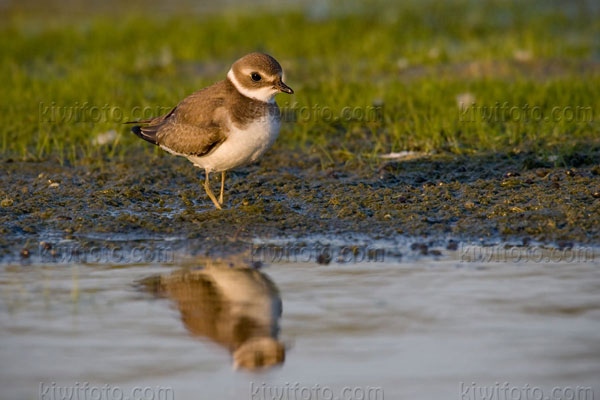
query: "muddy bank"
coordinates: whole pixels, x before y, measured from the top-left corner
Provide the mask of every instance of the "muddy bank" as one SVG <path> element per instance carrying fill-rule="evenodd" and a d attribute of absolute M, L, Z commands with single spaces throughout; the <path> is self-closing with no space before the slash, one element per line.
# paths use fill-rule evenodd
<path fill-rule="evenodd" d="M 268 153 L 261 163 L 228 173 L 225 210 L 216 211 L 201 187 L 202 173 L 185 160 L 168 156 L 156 156 L 141 152 L 127 160 L 94 162 L 62 166 L 53 161 L 33 162 L 3 160 L 0 175 L 0 253 L 3 260 L 25 257 L 40 245 L 49 252 L 61 240 L 70 239 L 87 246 L 97 242 L 128 243 L 167 239 L 181 243 L 195 243 L 185 251 L 196 253 L 228 252 L 256 237 L 289 237 L 294 235 L 360 233 L 375 239 L 400 235 L 426 237 L 450 237 L 465 240 L 491 239 L 551 242 L 560 244 L 600 244 L 600 151 L 570 158 L 566 167 L 557 167 L 531 154 L 470 156 L 439 155 L 404 161 L 388 161 L 370 165 L 353 163 L 323 165 L 318 155 L 277 149 Z M 214 190 L 218 189 L 218 175 L 214 174 Z"/>

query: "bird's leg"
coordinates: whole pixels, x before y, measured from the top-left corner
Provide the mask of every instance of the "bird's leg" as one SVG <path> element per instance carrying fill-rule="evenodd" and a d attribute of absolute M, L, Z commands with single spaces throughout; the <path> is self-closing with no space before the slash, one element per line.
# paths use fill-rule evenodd
<path fill-rule="evenodd" d="M 222 177 L 220 194 L 219 199 L 219 203 L 222 204 L 223 204 L 224 198 L 224 192 L 225 180 L 225 176 L 226 172 L 224 171 L 222 171 Z"/>
<path fill-rule="evenodd" d="M 216 198 L 210 187 L 209 176 L 209 171 L 205 169 L 205 175 L 206 177 L 204 187 L 207 194 L 214 204 L 217 209 L 221 209 L 221 207 Z"/>

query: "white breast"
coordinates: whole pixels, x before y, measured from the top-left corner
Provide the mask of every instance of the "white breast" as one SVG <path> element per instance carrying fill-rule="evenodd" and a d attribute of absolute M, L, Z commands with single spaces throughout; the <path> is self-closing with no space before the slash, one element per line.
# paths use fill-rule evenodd
<path fill-rule="evenodd" d="M 188 156 L 187 158 L 198 167 L 213 172 L 218 172 L 228 170 L 257 160 L 274 142 L 279 134 L 280 124 L 279 116 L 276 114 L 272 115 L 268 115 L 255 121 L 244 128 L 240 129 L 231 124 L 227 139 L 212 152 L 205 156 L 200 157 L 194 156 Z"/>

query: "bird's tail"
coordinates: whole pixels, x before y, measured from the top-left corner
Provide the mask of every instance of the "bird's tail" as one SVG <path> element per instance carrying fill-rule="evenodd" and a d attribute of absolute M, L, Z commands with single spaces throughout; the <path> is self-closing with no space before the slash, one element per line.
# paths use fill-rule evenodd
<path fill-rule="evenodd" d="M 132 132 L 139 137 L 153 144 L 158 145 L 157 133 L 159 129 L 162 125 L 169 117 L 173 115 L 177 107 L 174 107 L 169 113 L 162 116 L 147 119 L 143 120 L 131 121 L 124 122 L 124 124 L 150 124 L 145 126 L 137 125 L 133 126 L 131 129 Z"/>
<path fill-rule="evenodd" d="M 151 143 L 156 145 L 158 144 L 157 139 L 157 126 L 149 126 L 143 127 L 139 125 L 135 125 L 130 130 L 137 136 Z"/>

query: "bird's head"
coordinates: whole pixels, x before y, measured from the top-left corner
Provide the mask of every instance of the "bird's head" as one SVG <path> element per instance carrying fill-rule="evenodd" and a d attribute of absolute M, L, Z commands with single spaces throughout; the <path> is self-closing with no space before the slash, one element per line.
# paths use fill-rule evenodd
<path fill-rule="evenodd" d="M 283 71 L 281 65 L 272 57 L 263 53 L 251 53 L 235 61 L 227 75 L 229 80 L 242 95 L 264 102 L 272 102 L 277 93 L 282 92 L 290 94 L 295 92 L 283 82 Z"/>

